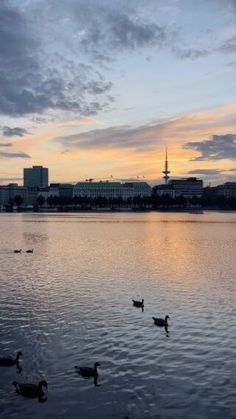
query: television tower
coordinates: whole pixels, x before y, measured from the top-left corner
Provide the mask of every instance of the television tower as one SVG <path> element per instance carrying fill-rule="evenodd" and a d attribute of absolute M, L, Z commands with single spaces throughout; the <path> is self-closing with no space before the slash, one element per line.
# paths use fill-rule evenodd
<path fill-rule="evenodd" d="M 166 148 L 166 152 L 165 165 L 165 169 L 162 173 L 165 175 L 163 177 L 165 181 L 166 186 L 167 185 L 169 177 L 170 171 L 168 169 L 168 161 L 167 146 Z"/>

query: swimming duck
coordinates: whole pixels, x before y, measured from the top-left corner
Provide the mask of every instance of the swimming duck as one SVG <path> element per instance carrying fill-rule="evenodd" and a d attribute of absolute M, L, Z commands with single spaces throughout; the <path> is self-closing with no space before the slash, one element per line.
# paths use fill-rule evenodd
<path fill-rule="evenodd" d="M 168 323 L 167 319 L 171 318 L 167 315 L 166 314 L 165 319 L 153 317 L 151 318 L 154 320 L 154 324 L 158 325 L 156 326 L 164 327 L 168 327 Z"/>
<path fill-rule="evenodd" d="M 24 383 L 20 384 L 15 381 L 12 383 L 15 387 L 18 394 L 20 394 L 25 397 L 31 398 L 35 398 L 37 397 L 42 403 L 42 401 L 46 401 L 47 397 L 46 398 L 47 393 L 47 383 L 45 380 L 41 380 L 38 385 L 29 383 Z M 43 387 L 45 387 L 46 391 L 44 391 Z"/>
<path fill-rule="evenodd" d="M 141 300 L 143 301 L 134 300 L 132 299 L 133 304 L 135 307 L 139 307 L 143 308 L 144 306 L 144 299 Z"/>
<path fill-rule="evenodd" d="M 90 367 L 82 367 L 76 366 L 74 367 L 78 373 L 84 377 L 98 377 L 98 373 L 97 368 L 101 364 L 97 362 L 94 364 L 94 368 Z"/>
<path fill-rule="evenodd" d="M 19 365 L 19 358 L 23 356 L 22 352 L 20 351 L 19 351 L 16 356 L 15 358 L 11 356 L 6 356 L 0 357 L 0 366 L 8 366 Z"/>
<path fill-rule="evenodd" d="M 21 253 L 22 251 L 22 249 L 16 249 L 15 248 L 14 253 Z"/>
<path fill-rule="evenodd" d="M 30 250 L 26 250 L 26 253 L 33 253 L 33 249 L 28 249 Z"/>

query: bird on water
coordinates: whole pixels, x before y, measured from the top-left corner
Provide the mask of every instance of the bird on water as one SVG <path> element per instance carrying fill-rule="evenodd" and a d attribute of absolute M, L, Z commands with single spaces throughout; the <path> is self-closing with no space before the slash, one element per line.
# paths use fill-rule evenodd
<path fill-rule="evenodd" d="M 22 251 L 22 249 L 16 249 L 15 248 L 14 253 L 21 253 Z"/>
<path fill-rule="evenodd" d="M 96 362 L 94 365 L 94 367 L 82 367 L 76 366 L 74 367 L 78 373 L 79 374 L 84 377 L 96 377 L 98 376 L 98 372 L 97 367 L 100 366 L 100 363 Z"/>
<path fill-rule="evenodd" d="M 26 253 L 33 253 L 33 249 L 28 249 L 30 250 L 26 250 Z"/>
<path fill-rule="evenodd" d="M 82 367 L 76 366 L 74 367 L 77 373 L 82 376 L 82 377 L 87 379 L 88 378 L 93 377 L 94 379 L 94 385 L 98 387 L 101 385 L 99 384 L 98 383 L 98 372 L 97 367 L 100 366 L 100 363 L 96 362 L 93 368 L 91 367 Z"/>
<path fill-rule="evenodd" d="M 167 315 L 166 314 L 165 319 L 153 317 L 152 318 L 154 322 L 154 324 L 158 325 L 156 326 L 164 327 L 168 327 L 168 319 L 171 318 Z"/>
<path fill-rule="evenodd" d="M 133 304 L 136 308 L 137 307 L 143 308 L 144 306 L 144 299 L 141 300 L 143 301 L 134 300 L 132 299 Z"/>
<path fill-rule="evenodd" d="M 19 359 L 24 356 L 23 355 L 21 351 L 18 351 L 16 357 L 10 356 L 1 356 L 0 359 L 0 366 L 6 367 L 16 365 L 19 371 L 21 371 L 21 368 L 19 364 Z"/>
<path fill-rule="evenodd" d="M 37 398 L 41 402 L 46 401 L 47 397 L 47 383 L 44 379 L 37 384 L 25 383 L 17 383 L 15 380 L 12 384 L 16 387 L 16 392 L 21 395 L 28 398 Z"/>

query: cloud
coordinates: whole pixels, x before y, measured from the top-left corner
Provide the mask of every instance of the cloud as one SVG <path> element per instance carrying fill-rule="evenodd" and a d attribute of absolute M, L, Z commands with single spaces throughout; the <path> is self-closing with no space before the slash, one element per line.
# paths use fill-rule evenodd
<path fill-rule="evenodd" d="M 3 136 L 7 137 L 11 137 L 16 136 L 22 137 L 28 134 L 28 131 L 25 129 L 19 127 L 11 128 L 7 126 L 5 126 L 2 128 Z"/>
<path fill-rule="evenodd" d="M 10 153 L 6 152 L 0 152 L 0 158 L 13 158 L 13 159 L 15 158 L 28 159 L 32 157 L 27 154 L 23 152 L 14 152 Z"/>
<path fill-rule="evenodd" d="M 217 129 L 219 134 L 224 134 L 225 132 L 235 128 L 235 119 L 236 105 L 234 104 L 228 106 L 204 112 L 186 114 L 159 121 L 155 123 L 134 127 L 126 125 L 120 126 L 113 126 L 101 129 L 97 129 L 70 135 L 65 134 L 54 138 L 53 141 L 59 143 L 66 149 L 83 149 L 87 150 L 92 149 L 128 149 L 143 152 L 156 150 L 161 144 L 166 143 L 170 145 L 178 143 L 182 146 L 183 142 L 191 137 L 198 140 L 200 135 L 207 135 Z M 186 149 L 194 149 L 191 142 L 189 147 L 185 146 Z M 196 144 L 202 144 L 197 142 Z"/>
<path fill-rule="evenodd" d="M 98 101 L 93 99 L 98 95 L 102 95 L 111 90 L 112 84 L 103 80 L 102 76 L 91 67 L 87 66 L 86 71 L 82 64 L 72 62 L 65 58 L 61 61 L 59 55 L 53 54 L 54 62 L 49 65 L 46 58 L 49 52 L 44 47 L 37 25 L 33 28 L 29 19 L 24 11 L 12 6 L 7 0 L 0 0 L 0 53 L 1 57 L 0 66 L 0 88 L 1 92 L 0 113 L 4 115 L 17 116 L 43 112 L 47 110 L 58 111 L 56 110 L 76 112 L 85 115 L 93 114 L 107 106 L 109 99 Z"/>
<path fill-rule="evenodd" d="M 108 128 L 92 130 L 88 132 L 76 134 L 65 136 L 61 136 L 54 139 L 54 141 L 58 142 L 68 147 L 73 148 L 85 149 L 102 148 L 129 148 L 138 150 L 150 147 L 152 148 L 154 140 L 152 133 L 152 127 L 144 127 L 132 128 L 128 126 L 117 126 Z M 145 139 L 145 142 L 141 140 L 144 135 Z"/>
<path fill-rule="evenodd" d="M 182 59 L 189 59 L 193 60 L 206 57 L 210 55 L 212 52 L 212 50 L 204 49 L 199 49 L 189 48 L 183 49 L 176 47 L 178 48 L 173 48 L 174 53 L 176 54 L 177 58 Z"/>
<path fill-rule="evenodd" d="M 222 170 L 216 169 L 198 169 L 194 170 L 188 171 L 188 174 L 201 175 L 212 175 L 210 176 L 218 175 L 222 173 Z"/>
<path fill-rule="evenodd" d="M 153 46 L 162 47 L 168 43 L 173 34 L 173 30 L 166 26 L 158 24 L 155 20 L 146 17 L 136 1 L 131 4 L 122 1 L 116 2 L 112 2 L 109 0 L 90 0 L 86 1 L 76 0 L 68 0 L 65 4 L 64 0 L 56 0 L 45 3 L 45 15 L 56 14 L 56 21 L 67 27 L 68 20 L 70 22 L 69 35 L 73 29 L 73 40 L 77 46 L 92 54 L 97 58 L 109 62 L 111 57 L 117 52 L 130 51 L 149 46 Z"/>
<path fill-rule="evenodd" d="M 0 147 L 11 147 L 12 145 L 12 143 L 0 143 Z"/>
<path fill-rule="evenodd" d="M 0 182 L 10 182 L 10 183 L 14 181 L 21 181 L 22 179 L 22 177 L 0 177 Z"/>
<path fill-rule="evenodd" d="M 211 139 L 207 140 L 200 141 L 194 142 L 189 142 L 184 144 L 183 148 L 193 150 L 199 152 L 201 155 L 193 159 L 194 161 L 205 160 L 214 160 L 229 159 L 233 160 L 236 159 L 236 134 L 227 134 L 223 135 L 213 135 Z"/>

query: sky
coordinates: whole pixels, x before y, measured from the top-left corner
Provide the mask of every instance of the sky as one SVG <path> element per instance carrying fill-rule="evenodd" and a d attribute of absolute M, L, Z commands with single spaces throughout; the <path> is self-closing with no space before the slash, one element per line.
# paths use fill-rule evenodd
<path fill-rule="evenodd" d="M 203 178 L 205 185 L 215 185 L 228 181 L 236 181 L 236 0 L 145 0 L 0 0 L 0 184 L 15 182 L 22 184 L 23 168 L 38 165 L 49 167 L 50 182 L 77 182 L 87 178 L 116 180 L 143 179 L 152 184 L 162 183 L 162 172 L 164 168 L 165 148 L 168 147 L 169 167 L 174 178 L 193 176 Z"/>

